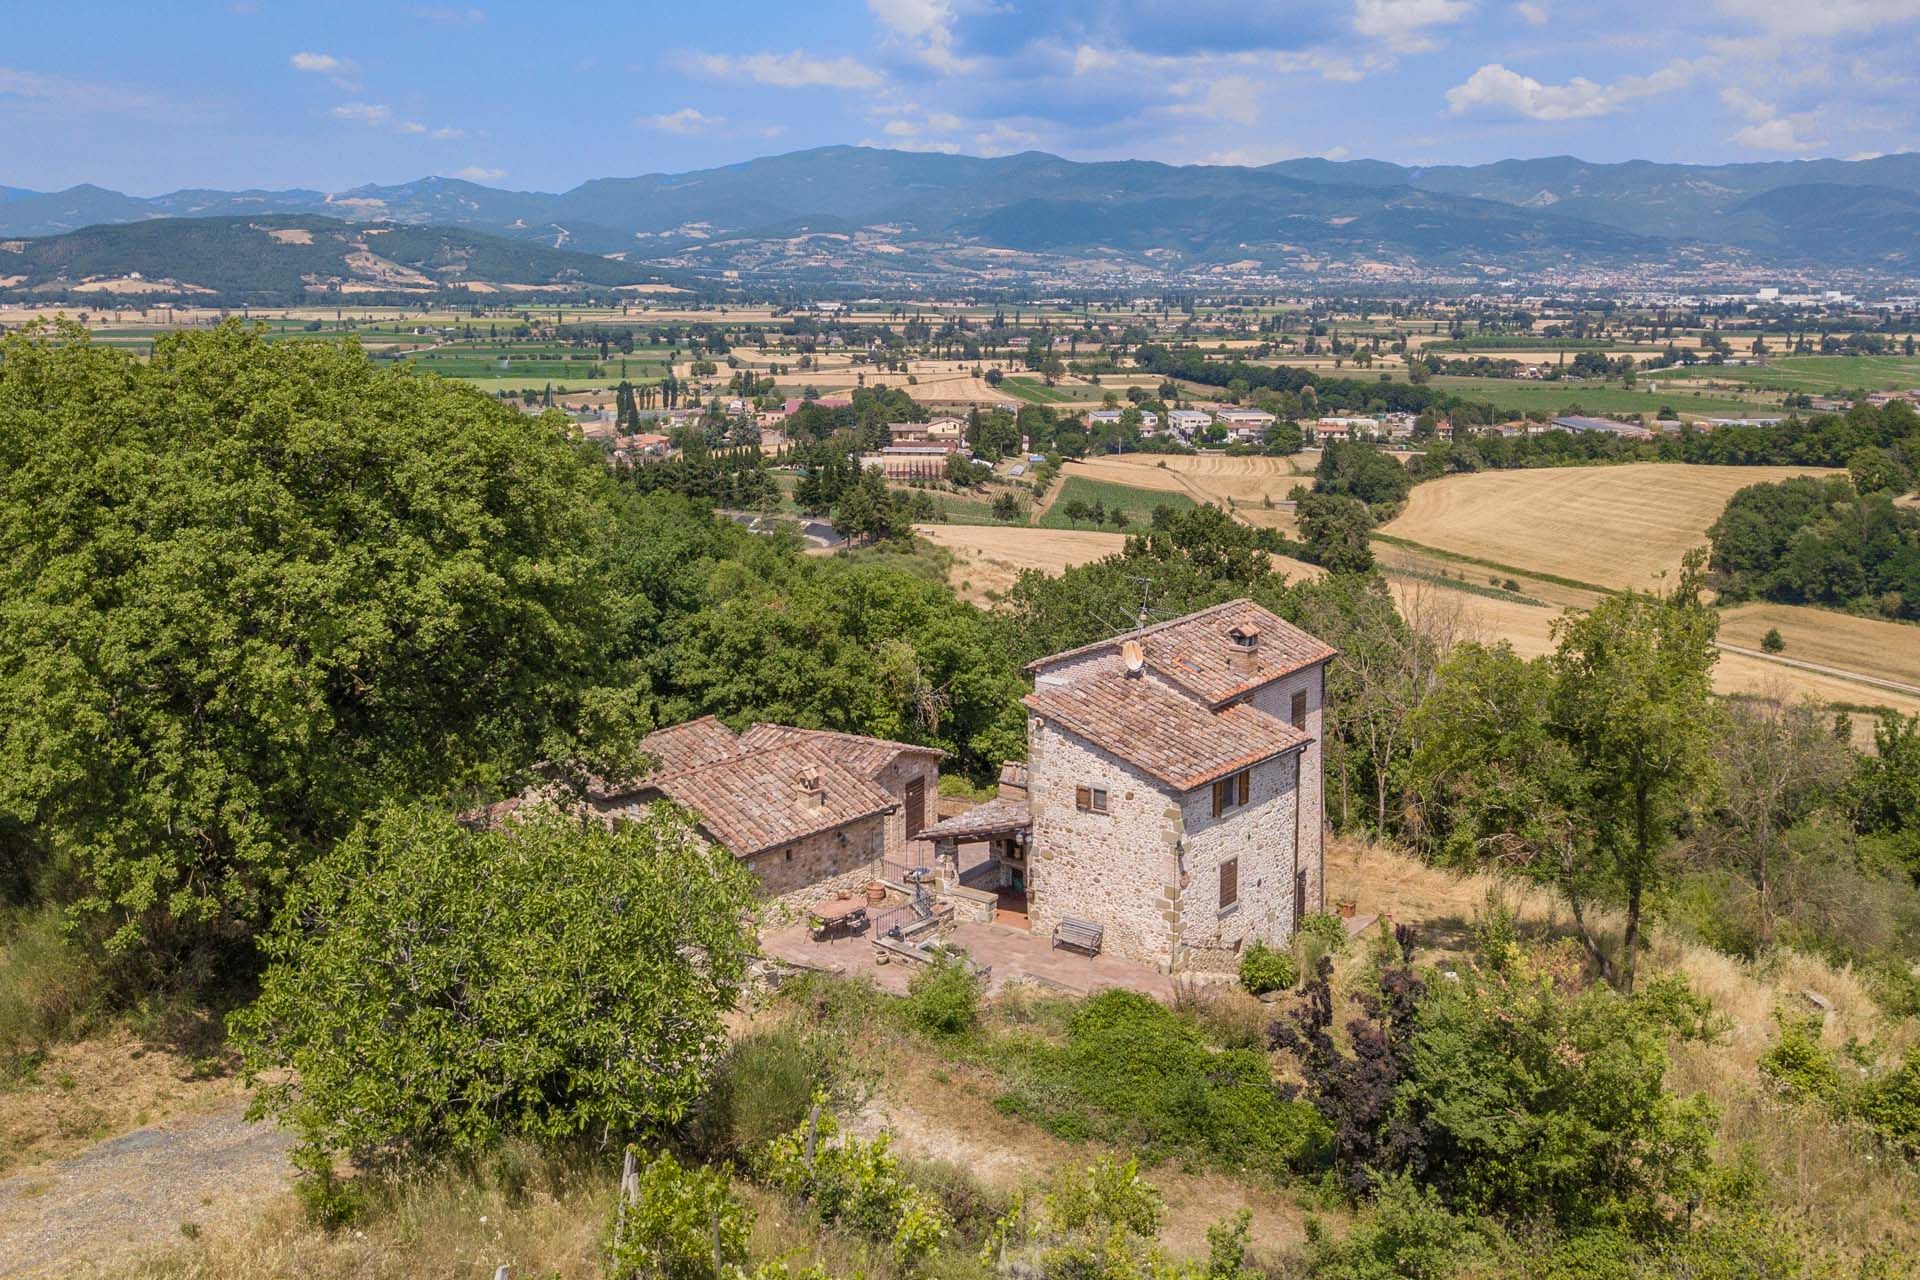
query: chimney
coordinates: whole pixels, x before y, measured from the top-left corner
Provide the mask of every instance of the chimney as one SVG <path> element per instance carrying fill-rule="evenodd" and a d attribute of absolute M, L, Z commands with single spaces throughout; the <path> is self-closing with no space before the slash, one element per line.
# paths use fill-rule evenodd
<path fill-rule="evenodd" d="M 1257 668 L 1260 639 L 1260 629 L 1256 624 L 1243 623 L 1234 625 L 1228 632 L 1229 667 L 1237 673 L 1250 674 Z"/>
<path fill-rule="evenodd" d="M 801 793 L 804 807 L 818 809 L 826 804 L 826 789 L 821 775 L 818 769 L 810 767 L 803 770 L 798 776 L 796 780 Z"/>

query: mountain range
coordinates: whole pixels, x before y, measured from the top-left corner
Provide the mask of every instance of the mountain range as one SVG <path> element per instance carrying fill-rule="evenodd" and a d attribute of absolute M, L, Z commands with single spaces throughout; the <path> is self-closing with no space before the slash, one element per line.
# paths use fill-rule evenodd
<path fill-rule="evenodd" d="M 1844 268 L 1899 277 L 1920 273 L 1920 155 L 1705 166 L 1636 161 L 1604 165 L 1558 156 L 1470 166 L 1411 167 L 1370 160 L 1295 159 L 1259 167 L 1070 161 L 1039 152 L 988 158 L 838 145 L 686 173 L 595 179 L 563 193 L 514 192 L 447 177 L 347 190 L 187 190 L 139 198 L 88 184 L 52 194 L 0 186 L 0 236 L 64 237 L 83 228 L 174 219 L 286 217 L 443 228 L 704 277 L 904 283 L 927 277 L 987 280 L 999 273 L 1092 277 L 1149 269 L 1169 274 L 1226 268 L 1288 272 L 1442 269 L 1523 273 L 1578 266 L 1739 264 L 1786 268 Z M 0 256 L 0 279 L 22 274 Z M 604 273 L 575 264 L 583 279 Z"/>

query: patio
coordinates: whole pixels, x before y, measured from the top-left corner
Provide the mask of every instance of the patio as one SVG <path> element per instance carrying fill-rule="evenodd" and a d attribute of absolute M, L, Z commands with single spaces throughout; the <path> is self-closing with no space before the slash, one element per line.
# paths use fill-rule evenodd
<path fill-rule="evenodd" d="M 942 940 L 966 952 L 976 963 L 991 967 L 987 995 L 996 996 L 1011 982 L 1025 981 L 1074 995 L 1086 995 L 1114 987 L 1132 990 L 1166 1002 L 1173 998 L 1173 980 L 1151 968 L 1109 956 L 1092 956 L 1054 947 L 1047 937 L 991 924 L 959 922 L 947 930 Z M 804 922 L 762 932 L 763 953 L 786 964 L 852 977 L 869 977 L 884 991 L 903 996 L 916 966 L 896 961 L 882 965 L 875 963 L 875 949 L 867 933 L 815 941 Z"/>

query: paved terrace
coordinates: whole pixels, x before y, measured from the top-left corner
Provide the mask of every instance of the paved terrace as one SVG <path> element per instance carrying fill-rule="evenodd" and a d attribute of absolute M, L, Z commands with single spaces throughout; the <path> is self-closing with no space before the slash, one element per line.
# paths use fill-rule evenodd
<path fill-rule="evenodd" d="M 1126 988 L 1166 1002 L 1173 998 L 1173 980 L 1153 969 L 1111 956 L 1091 956 L 1053 946 L 1047 937 L 989 924 L 966 922 L 954 924 L 944 940 L 991 969 L 987 995 L 998 995 L 1009 982 L 1025 981 L 1078 996 L 1112 988 Z M 884 991 L 903 996 L 915 966 L 894 961 L 884 965 L 875 964 L 876 949 L 866 934 L 815 941 L 804 922 L 762 932 L 762 949 L 768 957 L 793 965 L 853 977 L 869 977 Z"/>

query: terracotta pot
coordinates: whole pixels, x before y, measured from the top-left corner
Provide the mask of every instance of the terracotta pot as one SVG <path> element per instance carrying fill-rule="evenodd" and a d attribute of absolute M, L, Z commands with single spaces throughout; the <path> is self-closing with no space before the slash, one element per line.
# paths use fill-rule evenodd
<path fill-rule="evenodd" d="M 867 886 L 867 897 L 870 903 L 878 903 L 884 901 L 887 891 L 883 883 L 874 882 Z"/>
<path fill-rule="evenodd" d="M 1337 904 L 1338 915 L 1342 918 L 1353 918 L 1357 911 L 1357 901 L 1353 899 L 1342 899 Z"/>

